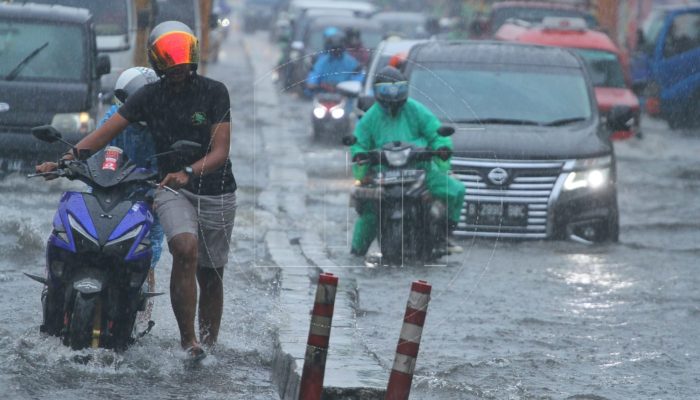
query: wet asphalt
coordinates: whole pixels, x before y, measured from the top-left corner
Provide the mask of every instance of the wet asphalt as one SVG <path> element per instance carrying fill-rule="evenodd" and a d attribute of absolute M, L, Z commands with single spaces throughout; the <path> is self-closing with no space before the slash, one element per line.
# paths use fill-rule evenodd
<path fill-rule="evenodd" d="M 700 346 L 696 339 L 700 324 L 700 300 L 697 257 L 700 251 L 700 131 L 670 131 L 662 121 L 644 120 L 644 139 L 616 143 L 621 231 L 619 244 L 590 246 L 569 242 L 478 240 L 462 240 L 465 252 L 431 267 L 369 268 L 348 253 L 354 211 L 348 207 L 348 190 L 351 183 L 344 149 L 335 138 L 319 143 L 312 140 L 309 122 L 311 104 L 280 89 L 282 121 L 267 121 L 263 108 L 251 112 L 255 82 L 234 30 L 223 48 L 218 64 L 209 66 L 207 74 L 225 82 L 231 91 L 233 116 L 232 160 L 239 185 L 239 205 L 230 264 L 223 278 L 227 289 L 220 344 L 197 370 L 185 368 L 177 344 L 177 330 L 167 295 L 155 300 L 153 333 L 121 355 L 97 350 L 87 365 L 73 363 L 71 353 L 55 339 L 39 335 L 41 286 L 21 276 L 23 272 L 42 274 L 44 245 L 61 191 L 80 188 L 79 184 L 64 182 L 42 183 L 14 175 L 0 182 L 0 388 L 0 397 L 10 399 L 152 398 L 157 399 L 276 399 L 277 395 L 270 371 L 276 326 L 283 317 L 276 302 L 274 274 L 261 273 L 259 265 L 270 265 L 264 246 L 265 222 L 256 217 L 256 195 L 266 184 L 266 159 L 256 131 L 285 124 L 298 136 L 309 178 L 305 226 L 320 233 L 330 259 L 345 267 L 341 276 L 357 280 L 359 295 L 356 333 L 364 347 L 389 373 L 411 281 L 423 278 L 432 284 L 433 290 L 414 379 L 413 399 L 700 399 Z M 171 257 L 165 252 L 157 273 L 157 287 L 167 292 Z M 250 38 L 257 51 L 275 51 L 260 31 Z"/>

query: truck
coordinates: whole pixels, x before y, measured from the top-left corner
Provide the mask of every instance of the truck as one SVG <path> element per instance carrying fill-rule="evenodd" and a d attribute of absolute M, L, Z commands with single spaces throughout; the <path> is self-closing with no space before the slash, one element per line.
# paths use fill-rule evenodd
<path fill-rule="evenodd" d="M 700 118 L 696 110 L 700 95 L 700 71 L 697 67 L 700 63 L 700 5 L 677 5 L 656 8 L 649 15 L 638 32 L 637 48 L 632 57 L 631 70 L 634 90 L 644 98 L 645 111 L 650 115 L 667 121 L 671 129 L 685 128 L 699 125 Z"/>
<path fill-rule="evenodd" d="M 51 124 L 62 132 L 67 141 L 75 143 L 94 128 L 99 108 L 100 77 L 111 71 L 109 56 L 105 54 L 98 54 L 96 27 L 88 10 L 61 6 L 30 3 L 0 4 L 0 30 L 3 34 L 3 43 L 0 47 L 0 138 L 0 174 L 18 171 L 30 171 L 38 161 L 57 159 L 65 149 L 35 140 L 31 133 L 32 127 Z"/>

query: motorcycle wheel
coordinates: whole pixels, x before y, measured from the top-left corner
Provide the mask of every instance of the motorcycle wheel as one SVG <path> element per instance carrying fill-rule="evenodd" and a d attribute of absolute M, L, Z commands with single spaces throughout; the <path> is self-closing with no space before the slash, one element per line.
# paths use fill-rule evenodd
<path fill-rule="evenodd" d="M 99 295 L 86 295 L 81 293 L 77 293 L 74 302 L 72 315 L 68 331 L 68 335 L 70 346 L 73 350 L 78 350 L 90 347 L 92 343 L 93 327 L 97 319 L 99 325 L 100 311 L 98 303 L 99 299 Z"/>
<path fill-rule="evenodd" d="M 380 249 L 382 256 L 382 263 L 390 265 L 403 266 L 405 260 L 404 247 L 402 242 L 403 240 L 402 224 L 400 220 L 394 221 L 386 221 L 383 227 L 381 227 L 379 237 Z"/>

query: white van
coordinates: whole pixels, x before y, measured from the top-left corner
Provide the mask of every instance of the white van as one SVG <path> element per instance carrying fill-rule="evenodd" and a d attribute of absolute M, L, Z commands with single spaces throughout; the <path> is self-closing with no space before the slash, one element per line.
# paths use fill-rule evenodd
<path fill-rule="evenodd" d="M 132 0 L 111 0 L 107 1 L 87 0 L 30 0 L 34 3 L 55 4 L 71 7 L 88 9 L 92 15 L 95 26 L 98 52 L 109 55 L 111 62 L 111 72 L 101 77 L 101 90 L 103 94 L 111 95 L 118 76 L 125 70 L 133 66 L 137 28 L 137 21 L 135 8 Z"/>

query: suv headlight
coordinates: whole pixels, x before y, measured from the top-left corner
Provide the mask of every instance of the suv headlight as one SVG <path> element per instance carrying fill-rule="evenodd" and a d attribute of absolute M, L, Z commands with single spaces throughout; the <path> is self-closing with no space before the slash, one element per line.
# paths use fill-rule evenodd
<path fill-rule="evenodd" d="M 388 163 L 392 166 L 397 167 L 401 167 L 406 164 L 411 153 L 411 148 L 407 148 L 400 150 L 393 151 L 385 150 L 384 152 Z"/>
<path fill-rule="evenodd" d="M 564 183 L 564 189 L 568 191 L 584 188 L 597 189 L 606 185 L 610 179 L 610 168 L 602 168 L 598 169 L 583 171 L 570 172 Z"/>
<path fill-rule="evenodd" d="M 612 155 L 600 157 L 574 160 L 566 163 L 564 167 L 564 171 L 569 173 L 564 183 L 564 190 L 569 191 L 585 188 L 597 189 L 608 184 L 610 180 L 610 169 L 612 162 Z"/>
<path fill-rule="evenodd" d="M 95 129 L 95 122 L 88 112 L 81 112 L 79 113 L 75 113 L 55 114 L 52 120 L 51 125 L 62 133 L 76 133 L 87 134 L 91 132 Z"/>

